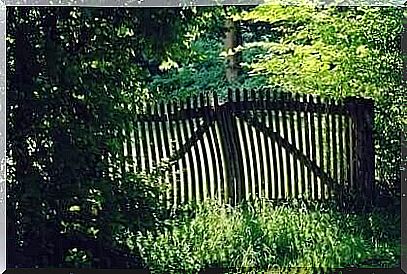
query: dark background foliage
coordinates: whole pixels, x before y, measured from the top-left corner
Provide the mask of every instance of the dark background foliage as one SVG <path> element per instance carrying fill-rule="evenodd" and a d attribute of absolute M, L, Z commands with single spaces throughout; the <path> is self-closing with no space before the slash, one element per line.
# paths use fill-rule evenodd
<path fill-rule="evenodd" d="M 208 90 L 214 90 L 224 97 L 229 87 L 254 88 L 277 84 L 298 92 L 309 92 L 336 98 L 349 95 L 373 97 L 376 105 L 375 136 L 379 185 L 390 195 L 398 197 L 400 193 L 400 134 L 405 128 L 406 93 L 401 83 L 399 44 L 403 9 L 361 10 L 342 8 L 333 11 L 331 25 L 319 19 L 317 13 L 296 12 L 275 22 L 271 22 L 268 8 L 239 7 L 183 8 L 142 8 L 16 7 L 7 7 L 7 254 L 10 267 L 54 267 L 75 265 L 75 256 L 88 258 L 86 266 L 101 267 L 141 267 L 137 252 L 130 250 L 126 241 L 131 234 L 153 228 L 165 219 L 166 213 L 159 198 L 162 191 L 158 175 L 135 174 L 123 176 L 123 170 L 133 160 L 121 157 L 124 136 L 121 129 L 130 127 L 135 113 L 148 102 L 158 99 L 179 99 Z M 300 63 L 292 53 L 269 50 L 268 43 L 292 42 L 298 46 L 308 45 L 321 40 L 327 43 L 324 47 L 315 49 L 323 55 L 331 45 L 343 45 L 336 50 L 347 57 L 338 61 L 336 67 L 343 65 L 346 77 L 318 79 L 324 73 L 312 74 L 295 66 Z M 281 68 L 270 62 L 284 57 L 304 82 L 293 86 L 290 77 L 278 79 L 283 74 Z M 335 93 L 331 88 L 347 82 L 353 76 L 361 86 L 367 85 L 373 92 L 362 93 L 351 87 L 349 93 Z M 373 54 L 363 58 L 350 51 L 365 46 Z M 363 18 L 348 31 L 342 27 L 359 16 Z M 304 29 L 310 32 L 308 40 L 296 35 Z M 339 75 L 334 66 L 329 66 L 328 75 Z M 310 89 L 309 83 L 315 83 L 321 89 Z M 330 87 L 324 81 L 333 79 Z"/>

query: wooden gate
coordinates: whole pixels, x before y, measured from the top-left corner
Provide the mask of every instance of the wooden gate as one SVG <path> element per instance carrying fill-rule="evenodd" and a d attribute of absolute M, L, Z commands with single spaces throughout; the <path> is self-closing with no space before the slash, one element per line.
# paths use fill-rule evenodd
<path fill-rule="evenodd" d="M 126 144 L 124 154 L 133 158 L 135 163 L 134 170 L 150 172 L 164 162 L 171 163 L 164 169 L 165 181 L 171 185 L 167 195 L 175 205 L 192 200 L 204 200 L 209 197 L 220 199 L 233 205 L 252 196 L 273 199 L 301 198 L 314 199 L 329 199 L 355 193 L 370 203 L 374 189 L 374 172 L 373 117 L 373 104 L 371 100 L 358 98 L 348 98 L 341 102 L 323 99 L 317 96 L 284 93 L 269 89 L 253 91 L 229 90 L 227 100 L 219 102 L 216 94 L 208 94 L 178 102 L 162 103 L 147 107 L 146 112 L 139 115 L 134 122 L 134 130 L 129 133 L 129 140 Z"/>

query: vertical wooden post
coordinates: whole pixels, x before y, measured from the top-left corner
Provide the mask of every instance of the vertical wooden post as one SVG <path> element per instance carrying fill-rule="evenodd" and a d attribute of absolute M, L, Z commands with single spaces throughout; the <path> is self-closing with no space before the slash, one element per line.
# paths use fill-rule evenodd
<path fill-rule="evenodd" d="M 354 129 L 356 137 L 355 140 L 355 159 L 354 163 L 355 177 L 358 190 L 361 191 L 360 195 L 364 198 L 365 206 L 370 207 L 373 199 L 374 184 L 375 161 L 373 135 L 373 101 L 369 99 L 351 97 L 347 101 L 348 110 L 354 125 Z"/>
<path fill-rule="evenodd" d="M 362 160 L 365 164 L 364 176 L 364 181 L 366 196 L 369 208 L 371 206 L 374 197 L 375 185 L 375 163 L 374 140 L 373 136 L 374 120 L 374 103 L 371 99 L 369 100 L 365 100 L 364 108 L 363 125 L 365 133 L 364 138 L 365 143 L 362 151 L 364 156 Z"/>

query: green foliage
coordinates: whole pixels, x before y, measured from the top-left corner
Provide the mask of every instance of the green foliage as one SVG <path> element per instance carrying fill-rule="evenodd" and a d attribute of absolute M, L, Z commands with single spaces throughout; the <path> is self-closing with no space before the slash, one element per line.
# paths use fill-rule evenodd
<path fill-rule="evenodd" d="M 253 52 L 255 48 L 258 53 L 255 58 L 244 64 L 251 74 L 267 76 L 269 83 L 279 85 L 293 92 L 318 94 L 329 98 L 342 98 L 348 96 L 357 96 L 373 98 L 375 102 L 375 132 L 377 160 L 377 178 L 388 187 L 398 189 L 400 161 L 400 134 L 404 129 L 407 115 L 405 104 L 407 100 L 405 88 L 401 80 L 402 60 L 400 52 L 400 37 L 402 30 L 403 8 L 353 7 L 342 7 L 320 8 L 314 5 L 312 1 L 305 0 L 303 5 L 286 6 L 277 1 L 262 5 L 236 16 L 235 20 L 246 22 L 258 22 L 267 23 L 270 27 L 270 32 L 275 33 L 273 39 L 259 40 L 246 44 L 243 51 Z"/>
<path fill-rule="evenodd" d="M 376 212 L 366 215 L 355 215 L 340 213 L 327 206 L 297 204 L 285 205 L 273 205 L 268 202 L 259 200 L 234 208 L 219 205 L 214 201 L 209 201 L 194 207 L 192 216 L 187 212 L 179 212 L 176 218 L 170 221 L 170 226 L 158 231 L 152 231 L 132 237 L 138 247 L 146 265 L 155 273 L 186 271 L 190 273 L 206 268 L 215 267 L 264 270 L 272 268 L 301 267 L 310 268 L 324 268 L 347 267 L 353 265 L 391 267 L 397 266 L 399 235 L 392 233 L 393 227 L 398 225 L 400 220 L 396 215 L 390 215 L 385 212 Z"/>
<path fill-rule="evenodd" d="M 7 217 L 9 224 L 9 236 L 8 248 L 11 262 L 27 267 L 42 266 L 60 266 L 66 264 L 56 255 L 62 247 L 62 236 L 81 233 L 92 239 L 96 238 L 107 248 L 115 246 L 120 239 L 115 239 L 125 231 L 136 231 L 154 225 L 161 213 L 160 189 L 157 177 L 139 174 L 123 176 L 122 167 L 131 164 L 131 160 L 123 156 L 123 143 L 126 137 L 121 132 L 132 120 L 135 111 L 151 98 L 146 89 L 145 82 L 155 62 L 160 62 L 182 31 L 180 22 L 188 19 L 189 10 L 173 9 L 110 9 L 67 7 L 12 7 L 7 9 L 7 128 L 8 173 L 7 178 Z M 42 255 L 56 258 L 50 265 L 40 259 Z M 30 250 L 35 248 L 37 254 L 30 254 Z"/>
<path fill-rule="evenodd" d="M 225 24 L 225 20 L 229 17 L 228 13 L 237 13 L 238 9 L 232 7 L 225 9 L 216 7 L 212 8 L 201 8 L 196 11 L 196 16 L 195 21 L 187 25 L 185 34 L 182 44 L 174 45 L 172 57 L 162 64 L 161 68 L 162 72 L 153 76 L 148 89 L 157 98 L 176 99 L 180 99 L 206 91 L 216 91 L 222 97 L 226 96 L 228 88 L 252 88 L 267 85 L 267 79 L 261 75 L 252 77 L 248 77 L 247 73 L 243 71 L 236 81 L 229 83 L 226 78 L 226 52 L 224 52 Z M 243 60 L 252 60 L 252 55 L 244 53 Z"/>

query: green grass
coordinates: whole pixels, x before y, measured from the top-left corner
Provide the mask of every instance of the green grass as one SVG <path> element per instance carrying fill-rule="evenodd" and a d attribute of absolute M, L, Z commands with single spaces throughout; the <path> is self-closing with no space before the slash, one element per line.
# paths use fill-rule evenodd
<path fill-rule="evenodd" d="M 194 273 L 201 269 L 212 267 L 264 270 L 275 268 L 299 267 L 308 268 L 331 268 L 355 266 L 360 267 L 397 267 L 399 263 L 400 221 L 398 215 L 377 211 L 367 214 L 344 214 L 324 206 L 286 205 L 272 205 L 264 201 L 257 201 L 233 208 L 218 205 L 214 200 L 192 207 L 185 207 L 161 229 L 134 236 L 128 243 L 140 252 L 146 266 L 155 273 L 176 273 L 180 271 Z"/>

